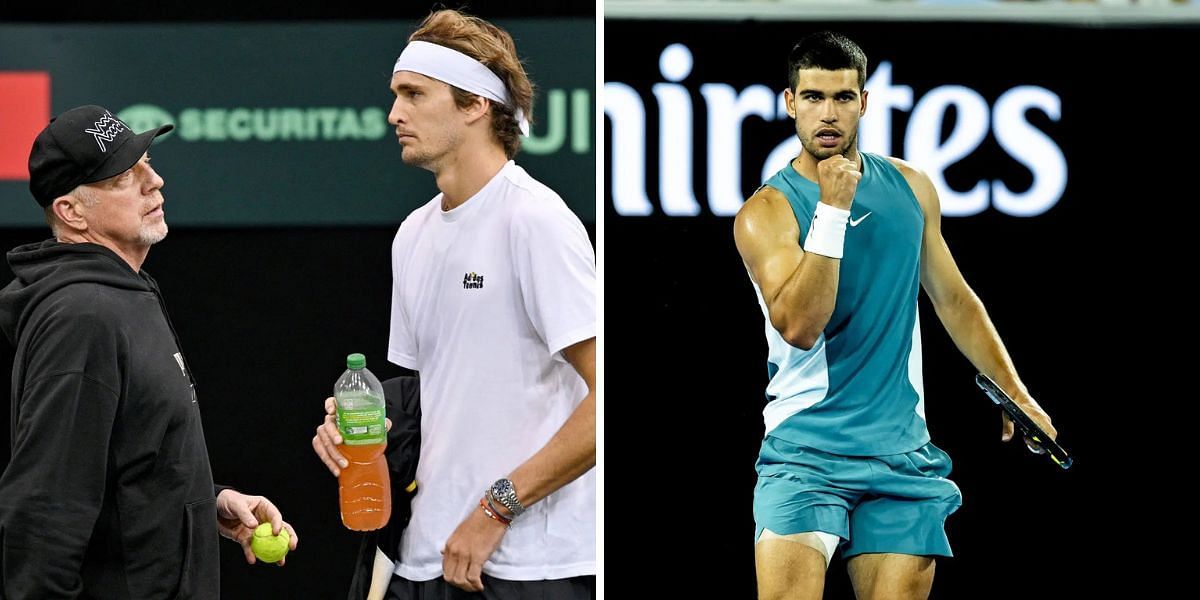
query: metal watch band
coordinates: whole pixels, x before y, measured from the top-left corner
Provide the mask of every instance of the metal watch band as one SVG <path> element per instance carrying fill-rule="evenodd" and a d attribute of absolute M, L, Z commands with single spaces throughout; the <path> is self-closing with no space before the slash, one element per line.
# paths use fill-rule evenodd
<path fill-rule="evenodd" d="M 494 483 L 489 490 L 491 497 L 502 505 L 511 512 L 514 518 L 522 514 L 526 509 L 519 501 L 515 488 L 510 480 L 506 478 L 501 478 Z"/>

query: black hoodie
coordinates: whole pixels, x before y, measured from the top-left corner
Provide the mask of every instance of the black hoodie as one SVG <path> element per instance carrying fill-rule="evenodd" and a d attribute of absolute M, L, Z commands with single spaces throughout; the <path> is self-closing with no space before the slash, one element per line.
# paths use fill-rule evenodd
<path fill-rule="evenodd" d="M 64 244 L 49 240 L 16 248 L 7 255 L 16 279 L 0 292 L 0 328 L 16 347 L 12 382 L 11 424 L 12 458 L 0 479 L 0 597 L 10 600 L 71 598 L 102 599 L 218 598 L 219 566 L 214 489 L 194 386 L 156 284 L 146 273 L 138 273 L 108 248 L 93 244 Z"/>

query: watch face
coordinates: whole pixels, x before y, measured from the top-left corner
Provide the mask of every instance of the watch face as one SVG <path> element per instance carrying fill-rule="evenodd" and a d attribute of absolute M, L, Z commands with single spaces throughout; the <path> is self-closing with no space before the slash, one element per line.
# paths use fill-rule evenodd
<path fill-rule="evenodd" d="M 507 505 L 509 504 L 507 496 L 512 493 L 513 488 L 511 482 L 505 478 L 494 483 L 493 488 L 493 493 Z"/>
<path fill-rule="evenodd" d="M 492 496 L 515 515 L 517 515 L 524 511 L 524 508 L 517 497 L 514 486 L 510 480 L 506 479 L 500 479 L 495 482 L 491 489 Z"/>

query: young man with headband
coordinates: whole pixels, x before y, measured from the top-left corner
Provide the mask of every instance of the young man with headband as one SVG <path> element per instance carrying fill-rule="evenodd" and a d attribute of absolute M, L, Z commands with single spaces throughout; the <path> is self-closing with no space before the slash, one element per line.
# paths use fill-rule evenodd
<path fill-rule="evenodd" d="M 595 595 L 595 318 L 595 257 L 584 227 L 559 196 L 513 163 L 532 108 L 532 89 L 508 33 L 485 21 L 445 9 L 427 17 L 395 63 L 391 86 L 396 98 L 388 118 L 395 127 L 404 163 L 433 171 L 441 194 L 406 218 L 393 243 L 393 295 L 389 360 L 420 372 L 422 439 L 412 520 L 404 532 L 389 598 L 461 597 L 448 584 L 486 598 L 589 598 Z M 326 418 L 313 440 L 315 450 L 335 475 L 344 464 L 330 398 Z"/>
<path fill-rule="evenodd" d="M 1027 392 L 980 300 L 965 282 L 940 232 L 940 203 L 929 177 L 902 160 L 858 151 L 857 126 L 867 107 L 866 56 L 854 42 L 836 33 L 820 33 L 805 38 L 791 51 L 785 102 L 803 150 L 754 194 L 735 219 L 735 242 L 757 293 L 766 321 L 770 380 L 767 387 L 766 432 L 758 460 L 754 507 L 756 526 L 755 551 L 760 598 L 820 599 L 829 560 L 840 545 L 858 598 L 915 599 L 929 596 L 936 556 L 951 556 L 943 522 L 962 503 L 958 488 L 948 477 L 950 458 L 932 443 L 925 423 L 917 297 L 923 286 L 947 332 L 977 369 L 993 378 L 1051 436 L 1057 435 L 1047 415 Z M 1014 425 L 1005 416 L 1002 439 L 1012 439 Z"/>

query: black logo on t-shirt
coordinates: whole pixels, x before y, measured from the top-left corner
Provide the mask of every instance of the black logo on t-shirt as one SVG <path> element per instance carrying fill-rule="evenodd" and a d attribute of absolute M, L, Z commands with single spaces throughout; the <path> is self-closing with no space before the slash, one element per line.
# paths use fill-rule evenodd
<path fill-rule="evenodd" d="M 484 276 L 475 272 L 471 272 L 464 275 L 463 284 L 464 289 L 482 289 L 484 282 Z"/>

